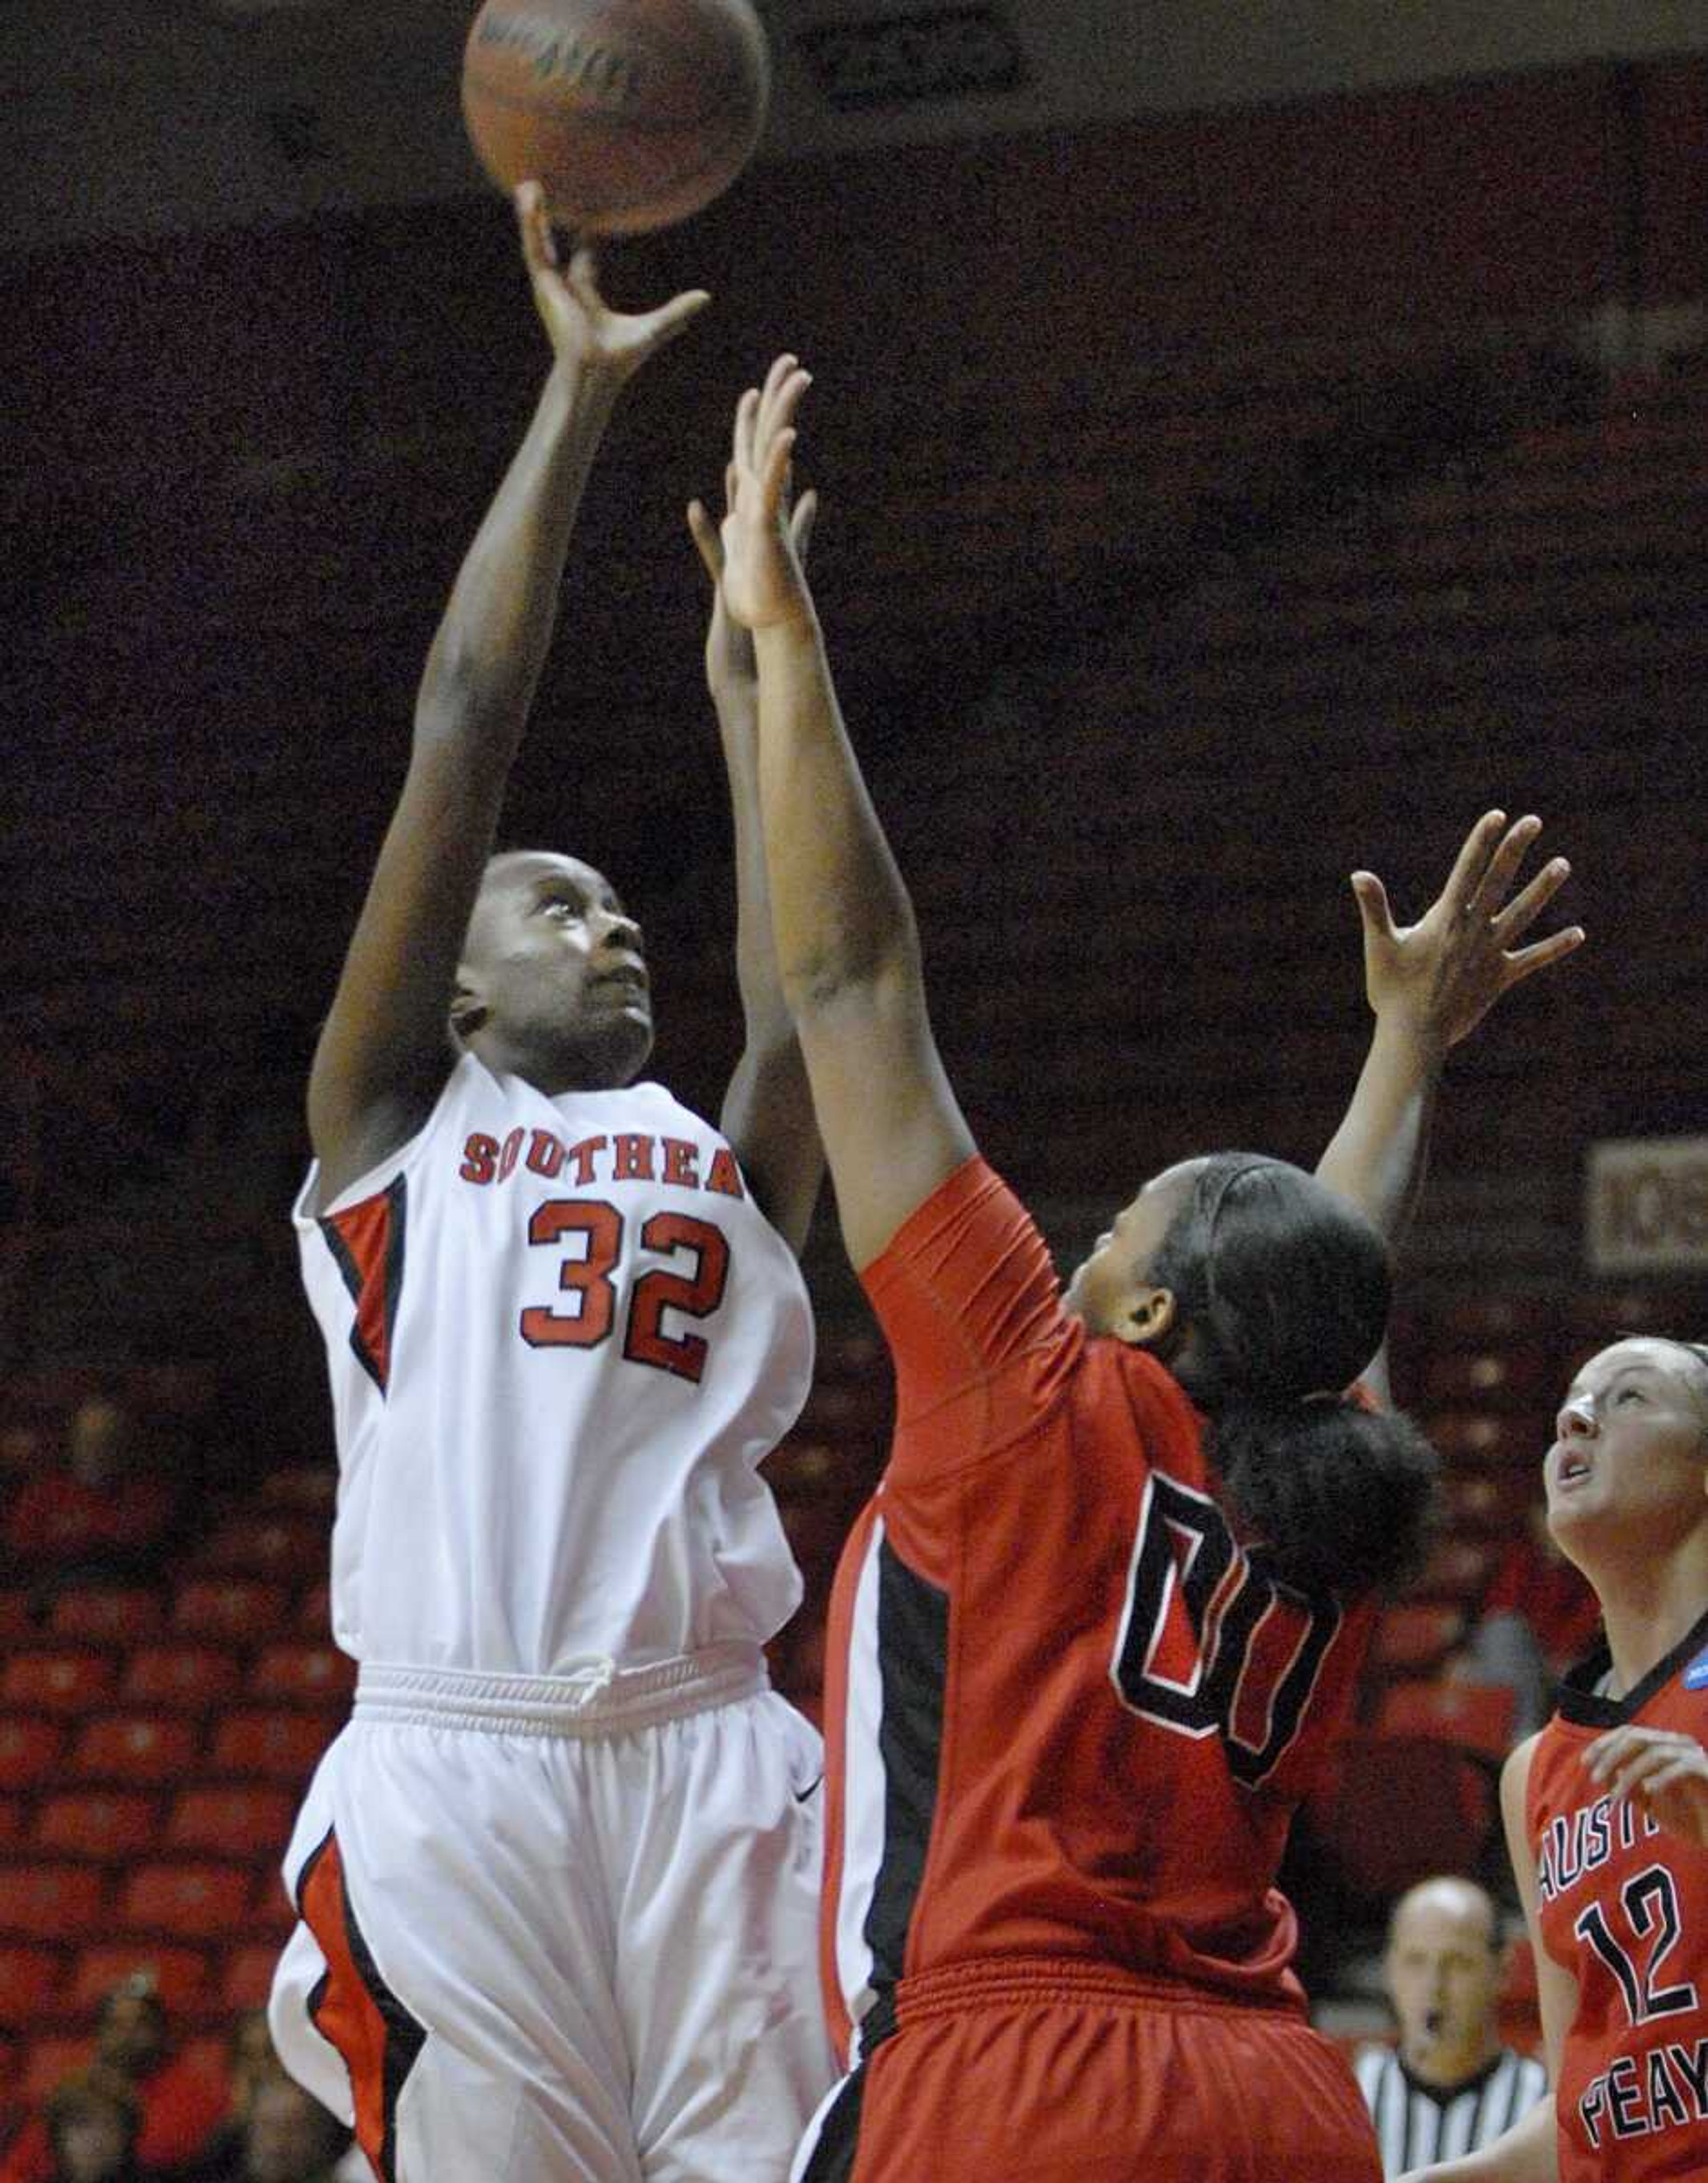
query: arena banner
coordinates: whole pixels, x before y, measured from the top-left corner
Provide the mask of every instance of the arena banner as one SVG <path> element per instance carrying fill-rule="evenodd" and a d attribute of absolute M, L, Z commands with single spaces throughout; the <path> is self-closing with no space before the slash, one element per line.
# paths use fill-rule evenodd
<path fill-rule="evenodd" d="M 1583 1230 L 1585 1267 L 1594 1274 L 1622 1274 L 1661 1270 L 1708 1269 L 1708 1136 L 1607 1141 L 1590 1146 L 1586 1169 Z"/>

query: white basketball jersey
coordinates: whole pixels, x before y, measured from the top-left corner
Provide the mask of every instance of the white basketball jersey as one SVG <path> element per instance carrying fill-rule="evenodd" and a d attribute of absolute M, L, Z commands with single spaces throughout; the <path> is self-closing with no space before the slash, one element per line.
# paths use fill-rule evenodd
<path fill-rule="evenodd" d="M 655 1084 L 549 1097 L 463 1055 L 423 1130 L 327 1208 L 315 1209 L 313 1169 L 295 1211 L 308 1293 L 328 1347 L 341 1471 L 332 1555 L 332 1614 L 336 1641 L 359 1661 L 537 1675 L 563 1674 L 600 1658 L 637 1666 L 729 1639 L 765 1640 L 795 1611 L 801 1584 L 758 1463 L 796 1418 L 811 1377 L 812 1318 L 795 1257 L 750 1198 L 726 1140 Z"/>

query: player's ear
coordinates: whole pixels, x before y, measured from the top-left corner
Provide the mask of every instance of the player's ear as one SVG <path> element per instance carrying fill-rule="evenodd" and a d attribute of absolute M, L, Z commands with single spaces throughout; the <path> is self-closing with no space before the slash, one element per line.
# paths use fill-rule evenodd
<path fill-rule="evenodd" d="M 474 980 L 465 968 L 459 967 L 453 992 L 449 1019 L 451 1030 L 457 1040 L 465 1043 L 487 1020 L 490 1011 Z"/>
<path fill-rule="evenodd" d="M 1116 1338 L 1137 1347 L 1155 1347 L 1163 1345 L 1174 1328 L 1178 1316 L 1175 1294 L 1169 1289 L 1142 1284 L 1134 1290 L 1117 1322 L 1110 1330 Z"/>

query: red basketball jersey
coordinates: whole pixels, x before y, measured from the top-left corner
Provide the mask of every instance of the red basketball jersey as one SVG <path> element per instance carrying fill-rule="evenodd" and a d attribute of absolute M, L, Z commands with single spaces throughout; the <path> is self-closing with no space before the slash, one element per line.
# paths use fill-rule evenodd
<path fill-rule="evenodd" d="M 1625 1803 L 1616 1808 L 1583 1768 L 1583 1752 L 1605 1730 L 1633 1721 L 1708 1740 L 1708 1614 L 1694 1628 L 1622 1701 L 1594 1696 L 1594 1686 L 1610 1664 L 1605 1645 L 1565 1680 L 1556 1714 L 1540 1734 L 1528 1780 L 1527 1829 L 1537 1860 L 1541 1941 L 1549 1955 L 1575 1975 L 1579 1993 L 1556 2090 L 1561 2183 L 1639 2183 L 1708 2175 L 1708 2045 L 1702 2004 L 1708 2000 L 1708 1854 Z"/>
<path fill-rule="evenodd" d="M 1203 1453 L 1201 1420 L 1171 1375 L 1147 1354 L 1112 1339 L 1092 1340 L 1065 1312 L 1044 1241 L 1005 1184 L 975 1158 L 917 1210 L 864 1278 L 896 1361 L 898 1425 L 890 1464 L 844 1550 L 832 1603 L 825 1695 L 829 1803 L 824 1946 L 828 2008 L 843 2051 L 871 2011 L 865 2046 L 883 2030 L 888 1997 L 902 1977 L 998 1956 L 1088 1959 L 1254 2000 L 1296 2002 L 1295 1914 L 1273 1884 L 1292 1813 L 1348 1713 L 1371 1619 L 1369 1608 L 1300 1593 L 1273 1575 L 1266 1550 L 1233 1536 Z"/>

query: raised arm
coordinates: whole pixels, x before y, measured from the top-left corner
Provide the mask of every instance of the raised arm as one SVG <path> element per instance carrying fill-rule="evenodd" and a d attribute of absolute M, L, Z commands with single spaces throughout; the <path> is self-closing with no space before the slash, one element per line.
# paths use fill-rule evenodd
<path fill-rule="evenodd" d="M 750 1187 L 767 1216 L 798 1253 L 803 1247 L 823 1179 L 824 1159 L 802 1055 L 779 976 L 759 810 L 757 666 L 751 632 L 732 620 L 724 598 L 721 530 L 697 499 L 689 507 L 689 527 L 713 585 L 706 647 L 706 674 L 718 725 L 731 799 L 737 895 L 736 970 L 745 1026 L 744 1047 L 722 1103 L 721 1127 L 737 1153 Z M 817 505 L 815 494 L 803 494 L 788 519 L 796 564 L 804 570 Z M 725 509 L 735 503 L 734 469 L 725 469 Z"/>
<path fill-rule="evenodd" d="M 591 258 L 582 253 L 562 272 L 539 187 L 525 184 L 517 197 L 523 249 L 536 305 L 552 342 L 554 363 L 524 437 L 463 562 L 426 662 L 417 699 L 410 763 L 316 1051 L 308 1099 L 322 1204 L 408 1139 L 424 1119 L 450 1067 L 449 1010 L 457 964 L 508 777 L 552 636 L 568 538 L 592 461 L 623 386 L 646 358 L 678 332 L 707 299 L 696 291 L 640 317 L 612 314 L 599 297 Z"/>
<path fill-rule="evenodd" d="M 1318 1177 L 1359 1204 L 1392 1242 L 1403 1235 L 1421 1190 L 1434 1102 L 1445 1057 L 1513 985 L 1576 950 L 1584 938 L 1581 927 L 1567 927 L 1527 947 L 1517 944 L 1570 875 L 1564 858 L 1551 859 L 1515 895 L 1511 891 L 1542 822 L 1528 815 L 1509 825 L 1500 811 L 1490 811 L 1472 827 L 1439 896 L 1414 925 L 1396 927 L 1382 881 L 1369 871 L 1353 875 L 1352 883 L 1362 925 L 1367 996 L 1374 1019 L 1371 1045 L 1347 1112 L 1317 1166 Z"/>
<path fill-rule="evenodd" d="M 734 618 L 753 632 L 759 674 L 760 799 L 779 976 L 801 1040 L 848 1254 L 857 1269 L 874 1259 L 909 1214 L 974 1148 L 937 1053 L 928 1016 L 917 930 L 910 900 L 867 792 L 840 714 L 820 627 L 784 514 L 796 414 L 809 380 L 787 355 L 774 363 L 762 389 L 743 395 L 735 425 L 732 507 L 724 523 L 724 597 Z"/>

